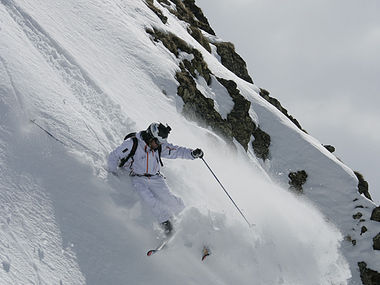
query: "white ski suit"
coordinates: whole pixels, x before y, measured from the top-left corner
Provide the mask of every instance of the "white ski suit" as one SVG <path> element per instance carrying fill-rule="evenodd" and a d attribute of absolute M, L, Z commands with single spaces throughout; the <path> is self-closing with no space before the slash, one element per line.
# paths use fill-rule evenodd
<path fill-rule="evenodd" d="M 159 223 L 166 221 L 175 215 L 179 214 L 185 207 L 182 199 L 172 194 L 162 175 L 160 173 L 161 164 L 160 163 L 158 150 L 152 150 L 145 142 L 142 138 L 140 133 L 135 134 L 138 141 L 137 149 L 133 157 L 124 164 L 123 168 L 128 171 L 132 177 L 132 182 L 136 190 L 143 202 L 151 209 L 152 213 L 157 219 Z M 126 158 L 129 154 L 133 146 L 133 140 L 130 138 L 123 142 L 120 146 L 110 153 L 108 160 L 108 167 L 109 171 L 116 173 L 121 159 Z M 169 143 L 162 143 L 161 157 L 171 159 L 181 158 L 184 159 L 194 159 L 191 153 L 193 149 L 173 145 Z"/>

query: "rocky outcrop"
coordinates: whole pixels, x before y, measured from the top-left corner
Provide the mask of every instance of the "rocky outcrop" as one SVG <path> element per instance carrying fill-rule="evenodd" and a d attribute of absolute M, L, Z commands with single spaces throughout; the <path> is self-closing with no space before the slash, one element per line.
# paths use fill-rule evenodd
<path fill-rule="evenodd" d="M 237 89 L 236 83 L 232 81 L 220 78 L 216 78 L 222 85 L 226 87 L 234 102 L 234 107 L 224 120 L 214 107 L 214 102 L 212 99 L 204 97 L 202 93 L 196 88 L 196 83 L 188 70 L 185 66 L 181 66 L 181 71 L 176 73 L 176 78 L 180 85 L 179 85 L 177 93 L 184 101 L 183 113 L 188 118 L 195 121 L 200 121 L 213 128 L 218 133 L 230 141 L 234 138 L 247 150 L 251 135 L 254 131 L 256 127 L 254 123 L 249 116 L 250 102 L 241 95 Z"/>
<path fill-rule="evenodd" d="M 212 28 L 211 28 L 207 19 L 204 15 L 201 9 L 195 5 L 195 0 L 172 0 L 170 1 L 176 5 L 176 10 L 170 9 L 168 10 L 179 19 L 188 23 L 192 26 L 203 30 L 212 35 L 215 35 L 215 33 Z M 159 0 L 159 2 L 164 2 L 161 0 Z"/>
<path fill-rule="evenodd" d="M 371 269 L 367 268 L 367 264 L 364 262 L 359 262 L 358 264 L 360 272 L 360 275 L 363 285 L 379 285 L 380 283 L 380 273 Z"/>
<path fill-rule="evenodd" d="M 290 180 L 289 182 L 290 186 L 290 189 L 295 191 L 299 193 L 303 193 L 303 184 L 305 184 L 308 176 L 305 170 L 299 170 L 301 171 L 294 172 L 290 172 L 288 176 Z"/>
<path fill-rule="evenodd" d="M 252 144 L 256 155 L 264 160 L 268 158 L 269 154 L 270 136 L 257 127 L 249 115 L 249 111 L 252 103 L 243 97 L 237 88 L 237 84 L 233 81 L 215 77 L 226 89 L 234 102 L 234 107 L 224 120 L 215 109 L 213 100 L 204 96 L 197 88 L 195 80 L 198 76 L 202 76 L 210 86 L 211 82 L 211 72 L 203 58 L 202 54 L 196 49 L 191 47 L 183 40 L 172 34 L 161 31 L 157 29 L 147 29 L 146 32 L 151 35 L 153 41 L 160 42 L 179 59 L 181 51 L 193 56 L 193 60 L 183 59 L 179 65 L 180 71 L 177 72 L 175 77 L 179 84 L 177 89 L 177 93 L 182 99 L 184 103 L 182 112 L 187 118 L 201 123 L 207 126 L 211 126 L 213 130 L 223 136 L 226 140 L 232 142 L 233 137 L 247 150 L 252 135 L 256 138 Z"/>
<path fill-rule="evenodd" d="M 354 218 L 352 219 L 358 220 L 362 218 L 363 214 L 360 212 L 355 213 L 352 217 Z"/>
<path fill-rule="evenodd" d="M 211 53 L 211 48 L 209 44 L 209 42 L 207 38 L 203 36 L 202 32 L 198 28 L 191 26 L 188 29 L 189 34 L 203 46 L 207 51 Z"/>
<path fill-rule="evenodd" d="M 158 0 L 162 5 L 166 6 L 170 13 L 174 15 L 179 19 L 189 24 L 188 33 L 195 39 L 208 51 L 211 52 L 211 50 L 208 39 L 203 36 L 201 29 L 212 35 L 215 35 L 215 33 L 210 26 L 208 21 L 199 7 L 195 5 L 195 0 L 183 0 L 185 1 L 177 0 L 170 0 L 177 7 L 174 9 L 172 8 L 168 0 Z"/>
<path fill-rule="evenodd" d="M 203 76 L 208 84 L 212 83 L 211 82 L 211 78 L 210 76 L 211 72 L 208 68 L 206 63 L 203 59 L 202 54 L 196 49 L 191 47 L 184 41 L 178 37 L 173 34 L 164 32 L 154 28 L 155 29 L 146 29 L 146 33 L 150 34 L 155 42 L 162 42 L 164 46 L 178 58 L 179 56 L 179 52 L 182 51 L 187 53 L 193 55 L 194 58 L 190 61 L 186 59 L 183 60 L 183 64 L 190 73 L 195 77 L 197 76 L 195 72 L 196 71 L 202 76 Z"/>
<path fill-rule="evenodd" d="M 371 196 L 369 192 L 369 187 L 368 182 L 364 179 L 363 175 L 356 171 L 354 171 L 355 174 L 358 179 L 358 190 L 360 194 L 364 194 L 365 197 L 371 200 L 372 200 Z"/>
<path fill-rule="evenodd" d="M 232 131 L 232 135 L 247 151 L 248 147 L 248 144 L 251 138 L 252 133 L 256 130 L 256 126 L 249 115 L 249 110 L 252 103 L 246 99 L 241 95 L 239 90 L 237 89 L 237 85 L 234 81 L 221 78 L 216 79 L 225 87 L 232 98 L 234 105 L 233 109 L 227 116 L 227 122 L 231 127 Z"/>
<path fill-rule="evenodd" d="M 151 29 L 147 27 L 146 32 L 151 35 L 153 40 L 156 42 L 162 42 L 165 47 L 172 53 L 177 57 L 179 57 L 179 50 L 186 52 L 190 54 L 192 51 L 192 49 L 185 41 L 171 33 L 167 33 L 162 31 L 155 28 Z"/>
<path fill-rule="evenodd" d="M 195 4 L 195 0 L 156 0 L 162 5 L 167 8 L 169 12 L 175 16 L 180 20 L 189 24 L 188 30 L 189 34 L 203 46 L 207 51 L 211 52 L 210 41 L 202 34 L 201 29 L 211 35 L 215 35 L 215 33 L 209 24 L 208 20 L 204 15 L 201 9 Z M 212 42 L 217 48 L 217 52 L 221 58 L 221 61 L 224 66 L 241 78 L 251 83 L 254 83 L 248 73 L 246 64 L 240 55 L 236 53 L 234 45 L 229 42 Z M 153 0 L 146 0 L 148 5 L 156 15 L 160 18 L 163 23 L 167 23 L 167 18 L 163 16 L 162 11 L 153 5 Z M 175 9 L 171 8 L 173 3 L 175 5 Z"/>
<path fill-rule="evenodd" d="M 180 71 L 177 72 L 175 77 L 179 84 L 177 91 L 177 93 L 182 99 L 184 103 L 183 112 L 186 117 L 192 120 L 199 121 L 211 127 L 225 137 L 232 138 L 232 131 L 230 126 L 225 126 L 225 121 L 218 112 L 214 109 L 214 102 L 212 99 L 204 97 L 202 93 L 198 90 L 194 78 L 196 78 L 200 75 L 205 79 L 208 84 L 211 84 L 211 72 L 203 58 L 202 54 L 196 49 L 191 47 L 184 41 L 173 34 L 164 32 L 157 29 L 146 29 L 147 33 L 150 34 L 155 42 L 162 42 L 165 47 L 179 59 L 180 52 L 184 52 L 193 56 L 193 60 L 184 59 L 180 64 Z"/>
<path fill-rule="evenodd" d="M 380 250 L 380 233 L 378 233 L 373 239 L 373 249 L 376 250 Z"/>
<path fill-rule="evenodd" d="M 372 212 L 371 217 L 370 219 L 374 221 L 380 222 L 380 206 L 377 206 L 379 207 L 374 208 Z"/>
<path fill-rule="evenodd" d="M 269 148 L 271 143 L 271 139 L 269 135 L 258 127 L 255 130 L 252 134 L 254 137 L 252 144 L 253 149 L 256 156 L 257 157 L 265 161 L 267 159 L 270 157 L 270 153 Z"/>
<path fill-rule="evenodd" d="M 162 22 L 162 23 L 166 24 L 168 19 L 167 18 L 167 17 L 163 15 L 162 11 L 154 5 L 154 0 L 145 0 L 146 5 L 159 17 Z"/>
<path fill-rule="evenodd" d="M 330 145 L 323 145 L 330 153 L 334 153 L 336 149 L 335 148 L 334 146 Z"/>
<path fill-rule="evenodd" d="M 234 73 L 239 77 L 247 81 L 248 82 L 253 83 L 253 79 L 249 76 L 247 68 L 246 63 L 241 57 L 240 55 L 236 53 L 235 48 L 233 44 L 229 42 L 213 42 L 213 43 L 217 48 L 217 52 L 221 59 L 221 63 L 228 69 Z"/>
<path fill-rule="evenodd" d="M 179 83 L 177 93 L 182 99 L 184 103 L 183 109 L 182 111 L 185 117 L 193 121 L 196 121 L 206 126 L 211 126 L 213 130 L 220 134 L 226 138 L 232 138 L 232 132 L 231 127 L 226 125 L 224 120 L 219 113 L 215 110 L 214 106 L 214 102 L 212 99 L 204 97 L 202 93 L 196 88 L 196 83 L 194 79 L 184 65 L 181 65 L 181 71 L 176 73 L 176 79 Z"/>

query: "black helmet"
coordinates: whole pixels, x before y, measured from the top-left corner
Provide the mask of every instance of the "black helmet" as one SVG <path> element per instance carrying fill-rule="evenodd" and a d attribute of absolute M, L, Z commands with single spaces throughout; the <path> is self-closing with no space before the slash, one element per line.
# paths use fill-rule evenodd
<path fill-rule="evenodd" d="M 152 137 L 157 139 L 159 143 L 165 143 L 168 141 L 166 140 L 171 130 L 170 126 L 166 125 L 166 126 L 161 123 L 154 122 L 148 127 L 147 131 Z"/>

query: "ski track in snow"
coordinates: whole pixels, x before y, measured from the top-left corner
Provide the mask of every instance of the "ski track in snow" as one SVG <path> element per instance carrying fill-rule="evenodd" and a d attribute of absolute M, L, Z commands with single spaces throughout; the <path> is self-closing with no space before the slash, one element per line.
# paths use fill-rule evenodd
<path fill-rule="evenodd" d="M 111 101 L 107 95 L 90 77 L 86 72 L 69 54 L 65 49 L 61 46 L 29 15 L 19 7 L 9 0 L 1 0 L 1 2 L 6 8 L 9 14 L 13 19 L 21 28 L 30 41 L 41 54 L 49 65 L 60 75 L 62 79 L 85 109 L 99 121 L 104 122 L 108 129 L 103 128 L 103 132 L 108 139 L 112 141 L 121 136 L 120 131 L 120 126 L 127 126 L 132 124 L 121 114 L 120 106 Z M 88 131 L 92 134 L 102 147 L 105 153 L 110 150 L 104 144 L 93 129 L 83 120 Z M 66 135 L 66 140 L 70 140 L 87 151 L 89 150 L 86 146 L 69 135 Z M 48 121 L 56 121 L 57 124 L 63 124 L 46 113 Z M 92 152 L 93 155 L 98 156 L 97 152 Z"/>
<path fill-rule="evenodd" d="M 17 102 L 21 110 L 24 110 L 24 105 L 23 101 L 22 96 L 18 91 L 14 83 L 11 73 L 8 68 L 6 63 L 4 59 L 0 56 L 0 62 L 4 69 L 7 75 L 10 85 L 11 85 L 14 96 L 17 100 Z"/>

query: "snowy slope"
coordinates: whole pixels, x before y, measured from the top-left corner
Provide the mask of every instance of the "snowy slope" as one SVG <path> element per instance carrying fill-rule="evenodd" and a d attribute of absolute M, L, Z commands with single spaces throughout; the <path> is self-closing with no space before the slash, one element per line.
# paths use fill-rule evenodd
<path fill-rule="evenodd" d="M 357 181 L 352 171 L 324 149 L 315 139 L 301 132 L 272 106 L 257 95 L 258 88 L 240 79 L 221 65 L 218 57 L 209 53 L 187 33 L 186 26 L 162 7 L 169 21 L 165 26 L 143 1 L 103 0 L 68 0 L 64 1 L 40 0 L 1 0 L 0 9 L 0 222 L 0 284 L 188 284 L 361 284 L 357 265 L 357 261 L 365 261 L 371 269 L 380 268 L 379 254 L 371 249 L 370 239 L 379 231 L 379 226 L 368 218 L 374 205 L 357 194 Z M 158 229 L 148 211 L 142 206 L 127 177 L 115 178 L 105 170 L 106 156 L 128 132 L 143 129 L 152 121 L 168 122 L 172 128 L 171 142 L 190 147 L 201 147 L 206 153 L 205 158 L 255 227 L 249 229 L 201 161 L 165 161 L 164 173 L 173 191 L 185 201 L 187 208 L 177 225 L 178 235 L 173 243 L 164 253 L 147 258 L 144 252 L 157 243 Z M 235 80 L 242 95 L 251 101 L 251 116 L 272 137 L 271 160 L 264 164 L 240 146 L 234 151 L 216 135 L 181 116 L 182 99 L 176 95 L 178 83 L 174 78 L 179 62 L 163 45 L 152 42 L 144 28 L 153 26 L 170 31 L 201 51 L 214 76 Z M 218 111 L 224 116 L 231 110 L 231 100 L 217 82 L 209 87 L 200 78 L 197 83 L 208 98 L 215 98 Z M 304 187 L 305 197 L 295 196 L 287 191 L 287 173 L 305 168 L 310 177 Z M 364 220 L 353 232 L 355 205 L 363 206 Z M 200 260 L 200 250 L 204 244 L 209 245 L 213 253 L 203 264 Z M 349 235 L 358 242 L 356 248 L 343 238 Z M 372 229 L 364 235 L 359 235 L 362 224 Z"/>

